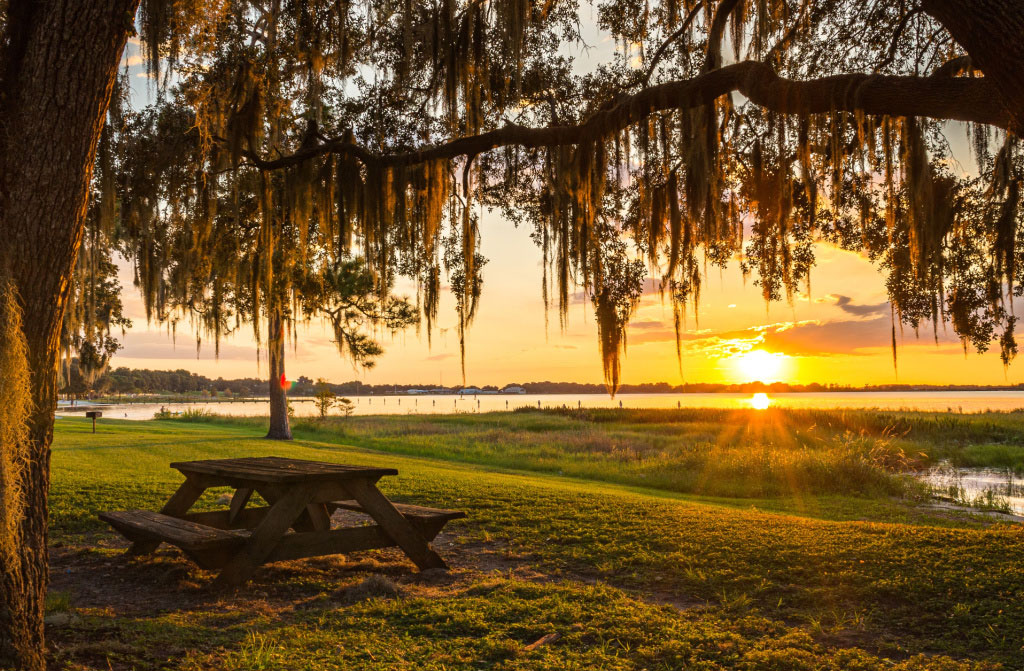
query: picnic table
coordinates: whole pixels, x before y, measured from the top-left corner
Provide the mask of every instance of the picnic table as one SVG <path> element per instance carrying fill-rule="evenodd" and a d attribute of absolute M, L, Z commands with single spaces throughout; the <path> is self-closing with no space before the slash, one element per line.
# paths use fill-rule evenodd
<path fill-rule="evenodd" d="M 154 552 L 162 541 L 176 546 L 203 568 L 221 570 L 213 585 L 220 587 L 236 586 L 248 580 L 261 565 L 274 562 L 397 546 L 422 570 L 448 567 L 429 544 L 449 520 L 465 517 L 463 512 L 393 503 L 375 485 L 381 477 L 397 475 L 396 469 L 344 465 L 278 457 L 260 457 L 178 462 L 169 465 L 186 476 L 184 481 L 159 512 L 141 510 L 106 512 L 98 515 L 133 543 L 128 552 L 138 556 Z M 229 486 L 235 490 L 227 510 L 188 512 L 208 488 Z M 376 524 L 332 528 L 331 515 L 340 508 L 368 515 Z M 259 494 L 270 506 L 247 507 L 254 492 Z"/>

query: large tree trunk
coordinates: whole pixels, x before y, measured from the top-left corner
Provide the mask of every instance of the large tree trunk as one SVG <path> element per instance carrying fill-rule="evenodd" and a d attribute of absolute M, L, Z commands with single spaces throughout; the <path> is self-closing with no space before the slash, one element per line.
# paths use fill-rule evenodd
<path fill-rule="evenodd" d="M 973 65 L 978 68 L 995 84 L 1007 111 L 1015 123 L 1015 131 L 1019 134 L 1024 133 L 1024 4 L 1018 0 L 923 0 L 922 7 L 948 30 L 953 37 L 970 55 Z"/>
<path fill-rule="evenodd" d="M 59 336 L 73 268 L 82 234 L 88 191 L 97 143 L 119 63 L 139 0 L 8 0 L 7 48 L 0 56 L 0 235 L 3 257 L 0 262 L 13 279 L 24 314 L 23 334 L 27 348 L 33 409 L 29 418 L 29 443 L 24 447 L 26 464 L 22 485 L 27 511 L 20 526 L 21 548 L 15 579 L 0 581 L 0 667 L 42 671 L 45 667 L 43 608 L 47 585 L 47 503 L 50 453 L 56 397 Z"/>
<path fill-rule="evenodd" d="M 292 440 L 289 420 L 285 384 L 285 352 L 284 319 L 280 309 L 276 308 L 271 310 L 268 322 L 268 354 L 270 374 L 269 386 L 270 406 L 270 424 L 266 439 Z"/>

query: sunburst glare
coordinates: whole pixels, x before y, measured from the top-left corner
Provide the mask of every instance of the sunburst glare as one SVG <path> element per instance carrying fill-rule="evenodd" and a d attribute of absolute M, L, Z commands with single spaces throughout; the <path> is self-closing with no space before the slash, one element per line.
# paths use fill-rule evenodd
<path fill-rule="evenodd" d="M 731 357 L 736 377 L 742 382 L 751 382 L 758 381 L 767 383 L 780 381 L 787 375 L 790 356 L 779 353 L 771 353 L 760 349 L 756 349 Z"/>

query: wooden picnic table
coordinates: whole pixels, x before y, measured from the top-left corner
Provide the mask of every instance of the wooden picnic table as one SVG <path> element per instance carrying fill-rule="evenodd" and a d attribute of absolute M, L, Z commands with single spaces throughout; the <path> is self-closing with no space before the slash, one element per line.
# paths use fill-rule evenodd
<path fill-rule="evenodd" d="M 277 457 L 261 457 L 179 462 L 169 464 L 186 478 L 159 513 L 143 510 L 108 512 L 98 515 L 134 543 L 128 552 L 138 555 L 153 553 L 162 541 L 177 546 L 202 567 L 221 570 L 213 585 L 221 588 L 243 584 L 261 565 L 272 562 L 398 546 L 421 570 L 448 567 L 429 544 L 449 520 L 466 516 L 462 512 L 392 503 L 375 486 L 380 477 L 398 475 L 395 469 L 344 465 Z M 235 490 L 227 510 L 188 512 L 205 491 L 212 487 L 230 487 Z M 332 528 L 331 514 L 339 508 L 367 514 L 376 524 Z M 254 492 L 259 494 L 270 506 L 246 507 Z"/>

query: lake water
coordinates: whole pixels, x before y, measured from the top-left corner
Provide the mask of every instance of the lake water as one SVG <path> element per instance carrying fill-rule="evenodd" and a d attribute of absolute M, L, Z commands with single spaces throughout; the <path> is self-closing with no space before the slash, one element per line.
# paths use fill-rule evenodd
<path fill-rule="evenodd" d="M 753 394 L 699 393 L 667 394 L 624 394 L 612 399 L 606 394 L 482 395 L 477 396 L 431 395 L 351 396 L 357 415 L 467 413 L 511 410 L 523 406 L 548 408 L 564 406 L 588 408 L 665 408 L 685 407 L 730 408 L 749 408 L 754 406 Z M 835 392 L 767 394 L 767 404 L 773 407 L 802 408 L 872 408 L 893 410 L 972 412 L 1024 410 L 1024 391 L 937 392 Z M 241 402 L 133 403 L 90 406 L 103 412 L 103 417 L 139 420 L 151 419 L 162 407 L 173 412 L 199 409 L 224 415 L 241 416 L 268 415 L 267 401 Z M 317 413 L 311 398 L 291 399 L 297 416 L 312 416 Z M 86 408 L 71 408 L 61 403 L 57 415 L 81 415 Z"/>
<path fill-rule="evenodd" d="M 955 503 L 975 503 L 1005 505 L 1016 515 L 1024 515 L 1024 481 L 1008 469 L 972 468 L 959 469 L 942 465 L 921 477 L 934 488 L 936 494 Z"/>

